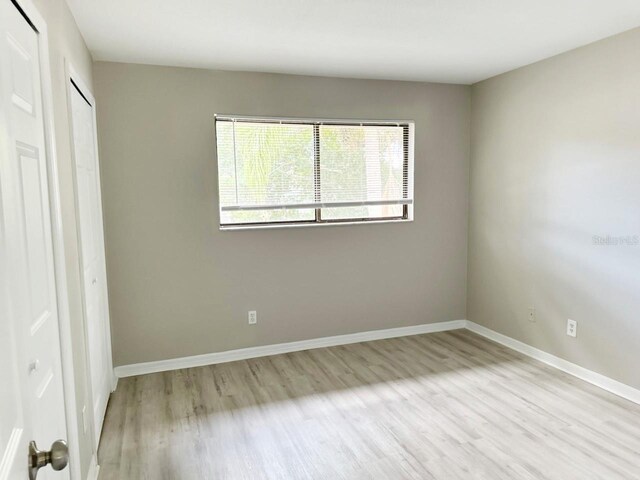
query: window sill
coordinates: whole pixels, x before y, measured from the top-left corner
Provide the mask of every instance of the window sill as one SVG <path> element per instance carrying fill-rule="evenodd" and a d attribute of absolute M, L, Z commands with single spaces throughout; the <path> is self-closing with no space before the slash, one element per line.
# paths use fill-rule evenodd
<path fill-rule="evenodd" d="M 222 231 L 258 230 L 267 229 L 287 229 L 294 228 L 337 227 L 342 226 L 386 224 L 395 223 L 409 223 L 413 222 L 413 218 L 407 219 L 388 219 L 359 221 L 353 221 L 317 223 L 282 224 L 245 225 L 229 226 L 220 226 L 218 230 Z"/>

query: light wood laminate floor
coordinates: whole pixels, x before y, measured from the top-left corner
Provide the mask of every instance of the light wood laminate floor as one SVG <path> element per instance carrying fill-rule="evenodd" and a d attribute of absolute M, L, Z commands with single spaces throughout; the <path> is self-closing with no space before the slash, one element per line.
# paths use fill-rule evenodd
<path fill-rule="evenodd" d="M 99 453 L 101 480 L 153 479 L 489 479 L 625 480 L 640 479 L 640 407 L 467 331 L 456 331 L 356 344 L 121 379 L 109 405 Z"/>

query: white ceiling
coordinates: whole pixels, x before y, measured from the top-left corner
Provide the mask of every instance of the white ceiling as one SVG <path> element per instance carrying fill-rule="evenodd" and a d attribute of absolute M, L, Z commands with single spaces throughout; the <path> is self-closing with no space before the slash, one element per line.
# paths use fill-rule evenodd
<path fill-rule="evenodd" d="M 640 0 L 67 0 L 95 60 L 221 69 L 349 77 L 431 81 L 469 84 L 635 27 L 640 26 Z"/>

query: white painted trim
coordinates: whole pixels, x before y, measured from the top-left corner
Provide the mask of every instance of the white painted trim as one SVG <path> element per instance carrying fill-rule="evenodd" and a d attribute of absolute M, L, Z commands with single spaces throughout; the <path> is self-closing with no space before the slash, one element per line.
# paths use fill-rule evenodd
<path fill-rule="evenodd" d="M 87 480 L 98 480 L 99 473 L 100 467 L 97 463 L 97 457 L 95 453 L 92 457 L 88 472 L 86 479 Z"/>
<path fill-rule="evenodd" d="M 323 227 L 331 227 L 353 225 L 372 225 L 396 223 L 405 223 L 414 221 L 411 216 L 406 219 L 395 219 L 387 220 L 383 219 L 379 220 L 374 219 L 361 221 L 346 221 L 319 223 L 320 222 L 309 221 L 309 223 L 280 224 L 276 223 L 271 223 L 257 224 L 248 226 L 228 224 L 219 226 L 219 231 L 236 231 L 249 230 L 272 229 L 308 228 Z M 410 204 L 409 208 L 413 208 Z"/>
<path fill-rule="evenodd" d="M 468 320 L 455 320 L 443 322 L 341 335 L 286 343 L 239 349 L 186 357 L 120 366 L 114 369 L 116 376 L 120 378 L 139 375 L 216 364 L 312 349 L 406 336 L 454 330 L 465 328 L 475 333 L 567 373 L 640 405 L 640 391 L 632 387 L 577 365 Z"/>
<path fill-rule="evenodd" d="M 67 439 L 70 451 L 70 473 L 72 479 L 81 479 L 80 446 L 80 433 L 78 428 L 75 389 L 74 367 L 72 347 L 72 327 L 68 299 L 68 291 L 65 258 L 61 200 L 55 132 L 52 79 L 47 24 L 31 0 L 15 0 L 38 31 L 44 129 L 48 166 L 48 182 L 50 202 L 51 223 L 58 317 L 63 385 L 67 434 Z"/>
<path fill-rule="evenodd" d="M 514 339 L 471 321 L 466 321 L 466 328 L 471 331 L 486 338 L 555 368 L 601 388 L 609 392 L 640 405 L 640 390 L 634 388 L 605 376 L 587 369 L 578 365 Z"/>
<path fill-rule="evenodd" d="M 370 331 L 277 344 L 246 348 L 186 357 L 120 366 L 115 368 L 115 373 L 119 378 L 145 374 L 230 362 L 234 361 L 313 349 L 377 340 L 460 329 L 464 328 L 466 324 L 465 320 L 450 321 L 412 326 Z"/>
<path fill-rule="evenodd" d="M 216 121 L 240 121 L 245 121 L 252 122 L 259 121 L 276 123 L 281 122 L 304 123 L 309 124 L 346 125 L 348 126 L 362 124 L 366 125 L 368 124 L 390 126 L 399 126 L 416 124 L 414 120 L 409 120 L 355 119 L 344 118 L 340 119 L 324 118 L 294 117 L 264 116 L 249 115 L 229 114 L 221 114 L 215 113 L 214 117 Z"/>

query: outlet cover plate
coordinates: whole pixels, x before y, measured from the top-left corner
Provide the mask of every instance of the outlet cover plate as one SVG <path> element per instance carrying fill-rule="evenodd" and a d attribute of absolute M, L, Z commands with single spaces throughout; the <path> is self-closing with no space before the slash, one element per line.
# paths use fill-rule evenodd
<path fill-rule="evenodd" d="M 577 336 L 577 321 L 569 319 L 567 321 L 567 332 L 566 332 L 568 336 L 575 337 Z"/>

